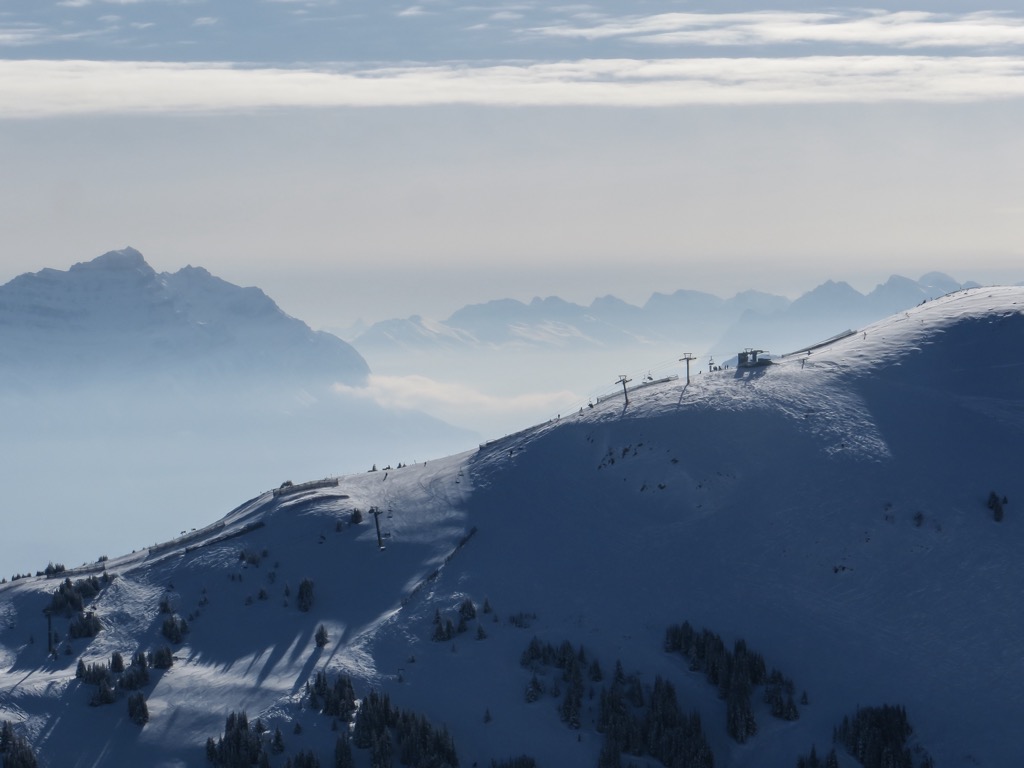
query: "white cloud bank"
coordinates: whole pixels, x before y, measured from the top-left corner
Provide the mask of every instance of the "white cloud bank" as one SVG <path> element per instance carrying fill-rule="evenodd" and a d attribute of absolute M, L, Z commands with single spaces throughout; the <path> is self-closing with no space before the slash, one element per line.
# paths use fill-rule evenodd
<path fill-rule="evenodd" d="M 337 384 L 333 387 L 338 394 L 370 400 L 385 408 L 422 411 L 454 424 L 476 430 L 496 429 L 495 425 L 530 424 L 542 419 L 555 416 L 556 412 L 579 400 L 579 396 L 571 391 L 539 392 L 504 397 L 483 393 L 463 383 L 439 381 L 423 375 L 396 376 L 371 374 L 365 387 L 359 387 Z"/>
<path fill-rule="evenodd" d="M 543 36 L 592 40 L 622 38 L 641 43 L 701 45 L 706 46 L 754 46 L 817 43 L 882 46 L 900 49 L 937 47 L 968 48 L 1017 46 L 1024 45 L 1024 19 L 990 11 L 961 14 L 901 11 L 843 10 L 825 13 L 770 11 L 739 13 L 673 13 L 600 19 L 589 23 L 562 23 L 537 27 L 531 32 Z"/>
<path fill-rule="evenodd" d="M 971 102 L 1024 97 L 1024 56 L 812 56 L 792 58 L 594 59 L 561 62 L 475 66 L 466 64 L 420 65 L 373 68 L 249 68 L 223 63 L 194 63 L 0 60 L 0 117 L 27 118 L 82 114 L 242 111 L 263 108 L 300 107 L 385 107 L 441 105 L 662 107 L 692 105 L 734 105 L 907 102 Z"/>

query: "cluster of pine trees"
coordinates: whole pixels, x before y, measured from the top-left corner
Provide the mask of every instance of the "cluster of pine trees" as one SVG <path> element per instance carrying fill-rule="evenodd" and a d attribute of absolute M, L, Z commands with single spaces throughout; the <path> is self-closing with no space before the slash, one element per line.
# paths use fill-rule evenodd
<path fill-rule="evenodd" d="M 817 754 L 816 747 L 813 745 L 810 753 L 807 757 L 800 756 L 797 761 L 797 768 L 839 768 L 838 758 L 835 748 L 831 749 L 823 762 Z"/>
<path fill-rule="evenodd" d="M 631 680 L 623 674 L 621 664 L 617 662 L 610 686 L 602 690 L 598 731 L 604 733 L 604 741 L 598 762 L 598 768 L 621 768 L 623 753 L 637 756 L 650 755 L 668 768 L 714 768 L 714 756 L 703 730 L 700 715 L 695 711 L 684 713 L 680 708 L 676 692 L 672 684 L 658 676 L 645 702 L 638 679 Z"/>
<path fill-rule="evenodd" d="M 468 631 L 470 621 L 477 618 L 477 608 L 471 599 L 466 597 L 460 605 L 458 611 L 458 624 L 454 623 L 450 618 L 442 618 L 440 611 L 436 609 L 433 621 L 434 627 L 431 638 L 435 642 L 443 642 L 452 640 L 457 635 Z M 487 636 L 482 627 L 478 625 L 477 632 L 477 639 L 483 639 Z M 490 613 L 489 604 L 485 604 L 484 613 Z"/>
<path fill-rule="evenodd" d="M 727 730 L 730 736 L 740 744 L 757 733 L 758 727 L 752 710 L 751 697 L 755 687 L 765 685 L 764 700 L 770 704 L 773 716 L 787 720 L 799 719 L 799 712 L 793 699 L 794 687 L 793 682 L 774 669 L 769 675 L 762 655 L 750 649 L 743 639 L 738 639 L 730 652 L 720 636 L 705 628 L 698 633 L 687 621 L 680 625 L 672 625 L 667 629 L 664 646 L 666 651 L 679 653 L 689 660 L 691 671 L 703 672 L 710 683 L 718 688 L 719 696 L 726 701 Z"/>
<path fill-rule="evenodd" d="M 603 673 L 597 658 L 588 661 L 587 653 L 582 645 L 576 649 L 566 640 L 557 648 L 534 637 L 521 656 L 521 665 L 534 670 L 534 674 L 527 689 L 526 698 L 528 702 L 535 701 L 544 690 L 544 685 L 537 676 L 538 667 L 553 667 L 562 671 L 561 682 L 564 686 L 564 693 L 559 709 L 561 718 L 571 729 L 579 729 L 581 725 L 585 677 L 595 683 L 603 680 Z M 561 695 L 562 687 L 556 683 L 552 690 L 553 696 Z"/>
<path fill-rule="evenodd" d="M 307 692 L 310 708 L 320 712 L 325 716 L 334 717 L 347 722 L 356 710 L 354 685 L 348 675 L 338 675 L 332 683 L 325 672 L 321 670 L 316 673 L 312 682 L 307 683 Z"/>
<path fill-rule="evenodd" d="M 110 582 L 110 577 L 104 572 L 102 579 L 92 576 L 72 582 L 70 578 L 65 578 L 51 595 L 50 601 L 44 609 L 44 613 L 53 616 L 64 616 L 70 618 L 68 633 L 70 639 L 94 637 L 103 629 L 102 623 L 94 612 L 85 610 L 86 603 L 98 595 L 103 586 Z M 68 646 L 67 653 L 71 652 Z"/>
<path fill-rule="evenodd" d="M 310 750 L 306 750 L 300 752 L 292 758 L 287 758 L 284 768 L 321 768 L 321 764 L 318 757 Z"/>
<path fill-rule="evenodd" d="M 4 720 L 0 725 L 0 763 L 5 768 L 37 768 L 38 761 L 28 741 L 16 732 L 10 722 Z"/>
<path fill-rule="evenodd" d="M 354 768 L 353 747 L 370 750 L 371 768 L 390 768 L 397 763 L 412 768 L 458 768 L 459 763 L 452 738 L 446 729 L 437 730 L 422 716 L 392 707 L 388 696 L 371 692 L 358 708 L 351 678 L 344 675 L 331 679 L 321 670 L 307 686 L 310 707 L 322 714 L 348 722 L 356 712 L 351 741 L 345 728 L 336 741 L 332 765 L 336 768 Z M 209 763 L 217 768 L 270 768 L 270 754 L 284 753 L 285 747 L 280 729 L 276 727 L 272 737 L 266 736 L 269 729 L 258 719 L 250 725 L 245 711 L 228 715 L 223 736 L 206 740 L 206 753 Z M 283 768 L 321 768 L 321 762 L 316 753 L 306 750 L 287 758 Z"/>
<path fill-rule="evenodd" d="M 161 631 L 163 636 L 176 645 L 182 643 L 185 635 L 189 633 L 190 628 L 186 620 L 182 617 L 176 615 L 172 615 L 165 618 L 162 624 Z"/>
<path fill-rule="evenodd" d="M 269 758 L 264 748 L 263 737 L 266 729 L 259 719 L 251 727 L 246 712 L 231 712 L 226 719 L 224 734 L 215 741 L 211 736 L 206 743 L 206 755 L 209 762 L 217 768 L 248 768 L 254 765 L 269 766 Z M 278 729 L 270 748 L 276 752 L 283 751 L 283 740 Z"/>
<path fill-rule="evenodd" d="M 391 768 L 393 758 L 397 757 L 400 764 L 414 768 L 458 768 L 459 763 L 453 740 L 446 728 L 436 729 L 423 716 L 393 707 L 387 694 L 371 692 L 362 703 L 357 713 L 352 733 L 352 742 L 355 747 L 370 750 L 370 768 Z"/>
<path fill-rule="evenodd" d="M 596 730 L 605 736 L 597 768 L 621 768 L 623 754 L 652 757 L 670 768 L 713 768 L 714 759 L 697 712 L 683 713 L 671 683 L 657 676 L 653 688 L 647 694 L 638 676 L 625 674 L 620 661 L 616 661 L 614 673 L 607 686 L 602 686 Z M 557 647 L 534 637 L 521 656 L 521 665 L 534 671 L 526 690 L 526 701 L 535 702 L 547 689 L 539 674 L 544 666 L 562 671 L 560 675 L 550 686 L 551 695 L 563 697 L 558 709 L 561 718 L 570 728 L 580 729 L 584 690 L 589 680 L 591 697 L 594 691 L 593 686 L 606 678 L 597 657 L 590 658 L 582 645 L 575 649 L 567 640 Z"/>
<path fill-rule="evenodd" d="M 884 705 L 880 707 L 858 708 L 852 718 L 847 715 L 839 726 L 834 729 L 833 740 L 841 745 L 866 768 L 915 768 L 913 754 L 908 745 L 908 741 L 913 732 L 904 708 L 900 706 Z M 922 752 L 919 768 L 932 768 L 933 762 L 927 753 Z"/>
<path fill-rule="evenodd" d="M 269 550 L 265 548 L 260 552 L 254 551 L 244 547 L 239 553 L 239 559 L 240 561 L 258 568 L 262 560 L 263 559 L 269 556 Z"/>
<path fill-rule="evenodd" d="M 76 614 L 69 623 L 68 634 L 71 639 L 94 637 L 103 629 L 103 624 L 95 613 L 91 611 L 87 611 Z"/>
<path fill-rule="evenodd" d="M 97 689 L 89 701 L 90 706 L 100 706 L 114 703 L 122 692 L 135 692 L 128 695 L 128 709 L 130 719 L 141 726 L 148 721 L 148 711 L 144 696 L 139 690 L 148 684 L 150 663 L 144 652 L 139 651 L 133 657 L 130 665 L 126 669 L 122 654 L 116 651 L 112 653 L 110 663 L 95 662 L 87 664 L 80 658 L 76 670 L 76 678 L 86 684 L 95 685 Z"/>
<path fill-rule="evenodd" d="M 72 582 L 70 578 L 65 578 L 53 593 L 50 602 L 44 610 L 53 615 L 61 615 L 69 617 L 74 613 L 79 613 L 83 611 L 86 602 L 98 595 L 102 587 L 111 580 L 105 571 L 102 580 L 94 575 L 84 579 L 80 579 Z"/>
<path fill-rule="evenodd" d="M 799 711 L 794 700 L 795 687 L 792 680 L 784 676 L 778 670 L 773 668 L 769 674 L 765 686 L 763 700 L 770 705 L 772 715 L 778 719 L 793 721 L 799 719 Z M 807 704 L 806 692 L 801 699 L 801 703 Z"/>

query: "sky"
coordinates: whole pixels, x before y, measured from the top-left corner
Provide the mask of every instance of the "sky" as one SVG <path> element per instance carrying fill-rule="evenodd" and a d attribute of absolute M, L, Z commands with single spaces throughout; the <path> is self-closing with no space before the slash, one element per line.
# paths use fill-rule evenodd
<path fill-rule="evenodd" d="M 585 3 L 323 0 L 5 0 L 0 9 L 0 282 L 45 267 L 64 268 L 109 250 L 133 245 L 161 272 L 197 264 L 234 283 L 260 286 L 288 312 L 326 330 L 416 314 L 442 319 L 465 303 L 553 294 L 582 303 L 610 293 L 640 304 L 654 291 L 694 288 L 728 296 L 751 287 L 794 296 L 828 279 L 844 279 L 865 292 L 894 273 L 915 277 L 936 269 L 979 283 L 1024 281 L 1024 11 L 1007 5 L 902 1 L 871 9 L 804 2 L 597 2 Z"/>

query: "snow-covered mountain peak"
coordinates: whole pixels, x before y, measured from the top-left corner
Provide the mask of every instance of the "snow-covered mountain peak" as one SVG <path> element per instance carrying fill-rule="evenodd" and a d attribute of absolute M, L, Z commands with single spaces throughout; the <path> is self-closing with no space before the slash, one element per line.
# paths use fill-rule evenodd
<path fill-rule="evenodd" d="M 173 376 L 222 374 L 239 375 L 260 371 L 269 376 L 300 369 L 310 376 L 351 383 L 364 381 L 369 366 L 351 346 L 329 334 L 315 333 L 304 323 L 285 314 L 260 288 L 236 286 L 192 265 L 173 273 L 156 273 L 139 251 L 129 248 L 109 252 L 64 271 L 49 269 L 19 277 L 0 287 L 0 319 L 6 330 L 0 341 L 0 362 L 17 369 L 20 381 L 42 371 L 44 380 L 52 380 L 55 370 L 65 377 L 116 375 L 125 368 L 143 377 L 155 369 Z"/>
<path fill-rule="evenodd" d="M 930 291 L 933 297 L 953 292 L 961 288 L 968 287 L 977 287 L 977 284 L 972 283 L 965 285 L 956 280 L 944 272 L 932 271 L 922 276 L 917 282 Z"/>
<path fill-rule="evenodd" d="M 42 625 L 41 609 L 57 581 L 31 577 L 0 588 L 0 715 L 15 720 L 53 764 L 199 765 L 207 738 L 221 734 L 226 712 L 243 710 L 285 734 L 285 754 L 269 756 L 275 767 L 309 749 L 327 764 L 344 726 L 320 715 L 305 685 L 318 672 L 350 675 L 361 698 L 373 691 L 449 730 L 463 766 L 528 754 L 540 765 L 596 766 L 610 739 L 601 714 L 616 665 L 636 680 L 635 714 L 648 704 L 660 680 L 672 683 L 682 712 L 697 713 L 716 767 L 795 766 L 799 755 L 828 753 L 836 726 L 863 706 L 901 705 L 914 728 L 910 756 L 918 768 L 927 749 L 937 765 L 1016 766 L 1024 757 L 1015 729 L 1024 715 L 1019 683 L 1024 677 L 1024 618 L 1017 577 L 1024 527 L 1017 506 L 1024 497 L 1024 375 L 1015 354 L 1024 338 L 1024 288 L 989 288 L 957 292 L 755 368 L 691 371 L 691 377 L 631 384 L 587 407 L 457 456 L 302 484 L 267 491 L 206 527 L 69 575 L 73 579 L 107 571 L 117 577 L 90 605 L 104 626 L 94 638 L 67 638 L 68 619 L 58 619 L 58 656 L 26 638 Z M 774 718 L 767 684 L 746 682 L 755 732 L 738 741 L 733 730 L 734 695 L 722 667 L 708 673 L 667 646 L 667 628 L 685 621 L 721 634 L 726 648 L 750 647 L 790 680 L 795 706 L 785 719 Z M 151 719 L 140 731 L 126 720 L 124 701 L 88 708 L 94 686 L 74 678 L 78 658 L 89 663 L 172 644 L 175 662 L 145 689 Z M 604 675 L 585 676 L 577 712 L 572 709 L 573 676 L 525 653 L 534 640 L 599 662 Z M 161 628 L 172 616 L 189 617 L 187 635 L 170 642 Z M 299 588 L 308 579 L 316 597 L 305 612 L 297 607 Z M 658 764 L 639 744 L 621 759 Z M 355 749 L 358 766 L 370 765 L 370 749 Z M 859 764 L 839 745 L 839 766 Z"/>
<path fill-rule="evenodd" d="M 76 263 L 70 268 L 69 272 L 104 272 L 109 273 L 122 272 L 133 272 L 145 277 L 154 277 L 157 273 L 145 260 L 141 252 L 131 247 L 107 252 L 89 261 Z"/>

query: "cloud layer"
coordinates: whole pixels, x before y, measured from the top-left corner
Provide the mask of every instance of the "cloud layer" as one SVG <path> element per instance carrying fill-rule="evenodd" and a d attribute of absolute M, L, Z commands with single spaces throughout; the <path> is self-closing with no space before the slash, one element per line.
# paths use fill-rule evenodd
<path fill-rule="evenodd" d="M 447 421 L 476 430 L 490 430 L 497 424 L 515 423 L 518 419 L 528 424 L 542 413 L 554 416 L 555 412 L 580 399 L 578 395 L 570 391 L 536 392 L 504 397 L 487 394 L 462 383 L 441 381 L 422 375 L 392 376 L 372 374 L 365 387 L 352 387 L 341 384 L 335 385 L 335 391 L 341 395 L 362 398 L 389 409 L 420 410 Z"/>
<path fill-rule="evenodd" d="M 624 14 L 611 12 L 612 1 L 572 5 L 530 3 L 462 5 L 447 1 L 395 4 L 358 0 L 267 0 L 247 4 L 242 17 L 239 4 L 223 0 L 62 0 L 55 8 L 42 1 L 14 0 L 14 9 L 0 11 L 0 45 L 26 58 L 177 61 L 230 60 L 256 62 L 327 61 L 341 57 L 351 61 L 397 61 L 480 60 L 500 52 L 501 59 L 527 61 L 560 59 L 635 57 L 638 45 L 681 58 L 724 46 L 750 55 L 818 55 L 953 51 L 987 55 L 1012 53 L 1024 46 L 1024 15 L 983 9 L 967 13 L 831 8 L 821 11 L 754 10 L 745 12 Z"/>
<path fill-rule="evenodd" d="M 1024 96 L 1024 15 L 981 10 L 969 13 L 835 9 L 813 12 L 775 10 L 709 13 L 614 14 L 600 4 L 558 5 L 465 5 L 431 2 L 398 6 L 363 3 L 352 6 L 317 0 L 274 0 L 257 4 L 251 35 L 242 32 L 228 5 L 194 4 L 194 0 L 62 0 L 61 24 L 31 5 L 0 15 L 0 48 L 16 52 L 23 61 L 0 60 L 0 117 L 38 117 L 83 114 L 215 112 L 294 107 L 382 107 L 440 105 L 648 107 L 698 105 L 915 102 L 973 102 Z M 115 16 L 75 11 L 92 6 L 118 10 Z M 303 12 L 316 8 L 315 23 Z M 502 60 L 484 59 L 499 50 Z M 345 64 L 332 62 L 341 52 Z"/>
<path fill-rule="evenodd" d="M 811 56 L 795 58 L 597 59 L 560 62 L 482 66 L 455 64 L 368 68 L 250 68 L 218 63 L 181 64 L 152 62 L 40 61 L 0 61 L 0 115 L 24 118 L 84 114 L 239 111 L 284 107 L 389 107 L 464 104 L 499 106 L 567 106 L 650 107 L 705 105 L 914 102 L 970 102 L 1024 97 L 1024 56 L 953 57 L 907 56 Z"/>
<path fill-rule="evenodd" d="M 593 40 L 624 38 L 633 42 L 669 45 L 723 46 L 771 46 L 816 43 L 884 47 L 900 49 L 943 48 L 986 48 L 1024 45 L 1024 19 L 990 11 L 962 14 L 945 14 L 907 11 L 897 12 L 858 10 L 843 10 L 818 13 L 767 11 L 740 13 L 671 13 L 613 18 L 585 16 L 579 20 L 536 27 L 531 31 L 544 36 Z"/>

